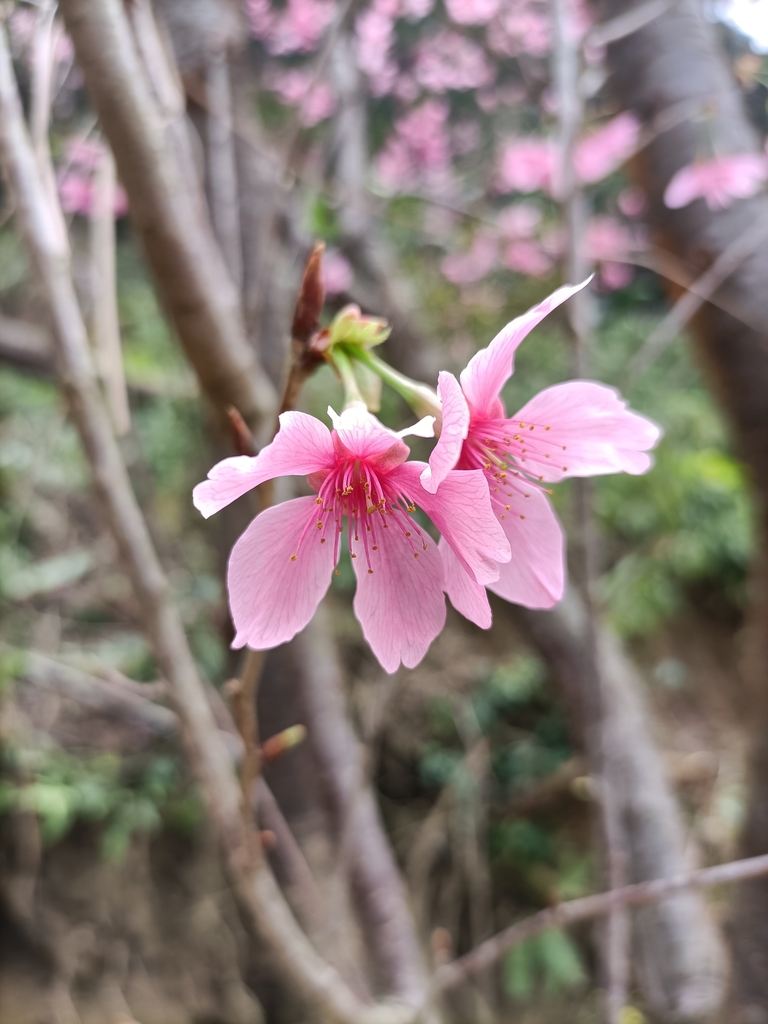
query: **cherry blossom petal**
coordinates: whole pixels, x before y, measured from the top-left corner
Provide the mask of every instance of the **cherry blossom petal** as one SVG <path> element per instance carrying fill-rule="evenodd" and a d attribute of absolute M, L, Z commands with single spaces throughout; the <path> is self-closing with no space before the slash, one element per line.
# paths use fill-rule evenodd
<path fill-rule="evenodd" d="M 492 615 L 485 587 L 476 583 L 463 568 L 445 539 L 441 538 L 438 544 L 438 549 L 443 561 L 445 591 L 453 607 L 466 618 L 484 630 L 492 625 Z"/>
<path fill-rule="evenodd" d="M 591 277 L 579 284 L 563 286 L 539 304 L 505 326 L 487 347 L 476 354 L 461 373 L 461 386 L 474 414 L 492 416 L 499 415 L 498 397 L 502 388 L 513 372 L 514 356 L 516 349 L 532 329 L 551 311 L 587 285 Z"/>
<path fill-rule="evenodd" d="M 463 442 L 468 434 L 470 417 L 469 409 L 458 381 L 454 375 L 446 371 L 440 371 L 438 379 L 437 393 L 442 407 L 442 426 L 440 436 L 430 456 L 428 466 L 421 475 L 421 482 L 424 488 L 434 494 L 449 472 L 455 468 L 461 454 Z"/>
<path fill-rule="evenodd" d="M 255 649 L 271 648 L 289 640 L 307 625 L 331 583 L 334 542 L 321 543 L 319 532 L 314 527 L 317 505 L 313 496 L 294 499 L 268 509 L 257 516 L 235 544 L 229 560 L 227 582 L 231 612 L 236 631 L 232 647 L 239 648 L 247 645 Z"/>
<path fill-rule="evenodd" d="M 362 402 L 353 402 L 338 415 L 329 405 L 328 414 L 332 421 L 336 437 L 343 447 L 342 451 L 334 438 L 337 454 L 348 454 L 354 458 L 370 460 L 382 469 L 398 465 L 409 457 L 410 451 L 394 432 L 385 427 L 376 417 L 371 414 Z"/>
<path fill-rule="evenodd" d="M 573 476 L 589 476 L 622 472 L 637 475 L 645 473 L 652 464 L 652 458 L 645 452 L 655 446 L 661 435 L 661 429 L 650 420 L 630 410 L 618 392 L 607 386 L 585 381 L 573 381 L 545 389 L 533 398 L 513 419 L 515 425 L 519 421 L 526 425 L 525 438 L 527 446 L 525 468 L 534 475 L 543 477 L 545 481 L 554 481 Z"/>
<path fill-rule="evenodd" d="M 439 494 L 433 495 L 422 488 L 419 477 L 426 464 L 412 460 L 393 471 L 390 480 L 423 509 L 453 549 L 459 561 L 474 580 L 482 585 L 499 579 L 499 562 L 509 561 L 510 549 L 503 530 L 492 510 L 487 482 L 482 470 L 455 471 L 448 474 L 439 489 Z"/>
<path fill-rule="evenodd" d="M 328 467 L 333 461 L 333 447 L 330 430 L 319 420 L 301 412 L 285 412 L 280 417 L 280 429 L 272 442 L 255 457 L 237 456 L 225 459 L 214 466 L 209 472 L 207 480 L 197 485 L 193 491 L 193 504 L 206 519 L 261 483 L 278 476 L 307 475 Z"/>
<path fill-rule="evenodd" d="M 544 493 L 532 489 L 528 492 L 515 492 L 510 500 L 511 509 L 501 523 L 512 549 L 511 561 L 499 566 L 500 574 L 498 581 L 488 585 L 489 589 L 506 600 L 531 608 L 550 608 L 563 597 L 565 582 L 565 546 L 562 528 Z"/>
<path fill-rule="evenodd" d="M 398 438 L 403 438 L 409 436 L 416 436 L 424 438 L 430 438 L 434 437 L 434 432 L 435 416 L 429 415 L 423 417 L 414 424 L 395 433 Z"/>
<path fill-rule="evenodd" d="M 383 668 L 389 673 L 395 672 L 401 663 L 412 669 L 421 661 L 434 638 L 439 634 L 445 623 L 446 611 L 443 593 L 443 575 L 442 562 L 436 546 L 426 533 L 416 546 L 393 524 L 379 541 L 379 550 L 371 554 L 371 566 L 373 571 L 369 573 L 362 542 L 350 543 L 357 580 L 354 609 L 366 639 Z"/>

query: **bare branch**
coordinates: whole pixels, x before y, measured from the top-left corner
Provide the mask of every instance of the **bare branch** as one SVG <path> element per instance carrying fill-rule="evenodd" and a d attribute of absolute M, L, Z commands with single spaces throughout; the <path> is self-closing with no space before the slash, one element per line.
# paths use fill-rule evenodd
<path fill-rule="evenodd" d="M 713 294 L 742 264 L 768 236 L 768 221 L 760 218 L 749 232 L 736 237 L 711 265 L 688 289 L 651 333 L 642 346 L 629 362 L 626 373 L 626 387 L 630 387 L 644 374 L 702 306 Z"/>
<path fill-rule="evenodd" d="M 746 880 L 768 875 L 768 854 L 699 870 L 669 878 L 652 880 L 565 902 L 542 911 L 511 926 L 485 942 L 469 953 L 438 969 L 435 976 L 435 988 L 439 993 L 449 990 L 496 961 L 510 948 L 543 931 L 610 914 L 615 908 L 647 905 L 687 890 Z"/>

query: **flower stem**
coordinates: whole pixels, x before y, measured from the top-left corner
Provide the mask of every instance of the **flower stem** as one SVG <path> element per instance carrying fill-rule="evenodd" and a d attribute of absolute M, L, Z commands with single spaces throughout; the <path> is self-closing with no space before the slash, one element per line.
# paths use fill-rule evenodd
<path fill-rule="evenodd" d="M 411 379 L 401 374 L 368 349 L 361 346 L 355 352 L 355 358 L 366 365 L 394 390 L 403 397 L 418 415 L 431 415 L 436 417 L 438 431 L 442 418 L 442 412 L 440 403 L 436 393 L 426 385 Z"/>
<path fill-rule="evenodd" d="M 353 370 L 352 362 L 347 354 L 338 346 L 334 346 L 327 356 L 336 370 L 341 380 L 345 395 L 345 407 L 354 402 L 365 403 Z"/>

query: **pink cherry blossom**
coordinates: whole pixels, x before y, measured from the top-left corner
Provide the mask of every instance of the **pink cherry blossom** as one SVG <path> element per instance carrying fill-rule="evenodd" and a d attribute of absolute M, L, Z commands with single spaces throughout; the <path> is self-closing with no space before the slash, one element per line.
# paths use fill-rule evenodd
<path fill-rule="evenodd" d="M 436 93 L 442 93 L 448 90 L 460 91 L 485 87 L 491 84 L 494 77 L 494 69 L 486 53 L 481 46 L 467 37 L 449 30 L 443 30 L 417 46 L 413 77 L 422 87 Z"/>
<path fill-rule="evenodd" d="M 445 621 L 442 562 L 433 538 L 412 518 L 417 503 L 427 513 L 475 587 L 499 579 L 498 564 L 509 558 L 509 545 L 492 511 L 483 473 L 443 472 L 439 497 L 421 487 L 420 478 L 426 464 L 406 461 L 410 451 L 398 435 L 386 428 L 359 403 L 354 403 L 338 416 L 329 409 L 335 427 L 332 432 L 315 417 L 297 412 L 283 413 L 275 440 L 254 458 L 239 456 L 219 462 L 193 493 L 194 504 L 206 518 L 262 482 L 282 475 L 306 475 L 315 495 L 288 500 L 259 514 L 235 544 L 229 560 L 227 586 L 236 635 L 232 646 L 266 649 L 288 641 L 308 623 L 329 586 L 339 555 L 345 520 L 348 544 L 358 583 L 353 607 L 368 642 L 385 670 L 393 673 L 401 662 L 409 668 L 418 664 Z M 404 433 L 431 435 L 433 419 L 428 417 Z"/>
<path fill-rule="evenodd" d="M 673 209 L 685 207 L 696 199 L 703 198 L 711 210 L 724 209 L 732 205 L 734 199 L 751 197 L 761 190 L 768 175 L 768 162 L 763 155 L 747 153 L 726 156 L 704 161 L 697 161 L 680 169 L 671 179 L 664 193 L 664 204 Z"/>
<path fill-rule="evenodd" d="M 630 112 L 624 112 L 579 141 L 574 154 L 574 163 L 577 175 L 583 183 L 593 183 L 601 180 L 621 166 L 636 149 L 640 136 L 641 125 L 635 115 Z"/>
<path fill-rule="evenodd" d="M 589 381 L 573 381 L 544 389 L 513 416 L 508 417 L 499 392 L 513 372 L 514 352 L 526 336 L 547 314 L 587 284 L 563 287 L 503 329 L 486 348 L 476 354 L 461 374 L 461 383 L 450 373 L 440 372 L 437 391 L 442 404 L 442 432 L 421 479 L 425 489 L 439 493 L 443 476 L 455 469 L 484 472 L 494 508 L 512 549 L 512 560 L 500 566 L 499 579 L 487 587 L 507 600 L 535 608 L 549 608 L 561 598 L 565 583 L 564 540 L 562 530 L 547 497 L 546 484 L 568 477 L 623 472 L 640 475 L 651 467 L 651 457 L 645 453 L 657 443 L 661 433 L 655 424 L 630 410 L 615 389 Z M 490 624 L 490 612 L 484 588 L 470 578 L 450 551 L 442 544 L 448 597 L 460 612 L 484 628 Z"/>
<path fill-rule="evenodd" d="M 500 0 L 446 0 L 446 10 L 450 19 L 457 24 L 468 25 L 483 25 L 491 21 L 498 11 L 500 6 Z"/>
<path fill-rule="evenodd" d="M 529 193 L 537 191 L 551 192 L 553 174 L 555 166 L 555 153 L 549 140 L 542 138 L 522 138 L 508 141 L 502 149 L 496 179 L 496 190 L 501 193 L 516 192 Z"/>

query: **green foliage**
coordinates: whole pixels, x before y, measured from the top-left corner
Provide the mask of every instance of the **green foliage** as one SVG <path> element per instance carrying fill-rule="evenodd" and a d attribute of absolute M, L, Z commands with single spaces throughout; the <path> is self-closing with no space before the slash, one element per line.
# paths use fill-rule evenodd
<path fill-rule="evenodd" d="M 553 929 L 536 935 L 509 950 L 504 963 L 504 978 L 507 991 L 513 998 L 523 1001 L 529 1000 L 540 988 L 548 995 L 555 995 L 584 986 L 588 979 L 576 944 L 563 930 Z"/>
<path fill-rule="evenodd" d="M 187 829 L 196 826 L 200 813 L 196 797 L 192 796 L 180 775 L 177 759 L 167 756 L 155 756 L 140 765 L 133 765 L 112 754 L 84 755 L 77 756 L 59 751 L 46 752 L 18 749 L 6 752 L 9 770 L 0 782 L 0 813 L 32 812 L 39 817 L 43 840 L 50 845 L 59 841 L 77 821 L 99 822 L 102 826 L 101 839 L 104 856 L 112 860 L 123 858 L 134 832 L 153 833 L 167 820 Z M 9 781 L 13 778 L 29 781 Z"/>
<path fill-rule="evenodd" d="M 605 605 L 614 626 L 626 635 L 649 633 L 663 620 L 699 599 L 718 611 L 742 609 L 747 565 L 753 543 L 752 510 L 744 472 L 729 450 L 725 429 L 712 399 L 697 378 L 681 341 L 639 383 L 632 397 L 633 404 L 661 424 L 666 433 L 655 455 L 655 468 L 644 477 L 617 475 L 596 481 L 596 508 L 614 553 L 614 561 L 602 584 Z M 603 356 L 607 380 L 616 370 L 616 350 L 637 347 L 638 324 L 632 324 L 621 320 L 613 329 L 609 357 Z"/>

